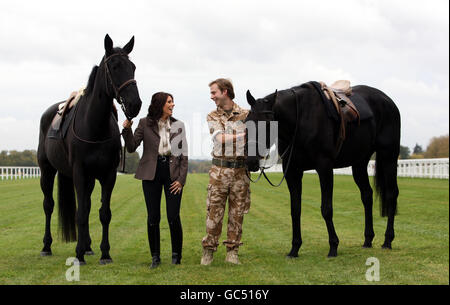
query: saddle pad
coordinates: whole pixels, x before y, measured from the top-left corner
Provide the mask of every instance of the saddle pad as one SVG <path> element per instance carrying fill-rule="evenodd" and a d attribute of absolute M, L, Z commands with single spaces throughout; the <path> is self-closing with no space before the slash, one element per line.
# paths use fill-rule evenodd
<path fill-rule="evenodd" d="M 340 118 L 334 105 L 332 101 L 327 98 L 321 88 L 321 84 L 320 83 L 315 81 L 311 81 L 310 83 L 316 90 L 322 98 L 322 101 L 325 107 L 328 117 L 338 122 L 340 121 Z"/>
<path fill-rule="evenodd" d="M 50 125 L 49 130 L 47 136 L 48 138 L 59 139 L 64 139 L 66 135 L 71 122 L 74 116 L 75 111 L 75 107 L 68 110 L 67 111 L 65 115 L 62 119 L 62 124 L 58 125 L 58 129 L 55 129 L 53 125 Z"/>
<path fill-rule="evenodd" d="M 371 118 L 373 117 L 373 113 L 371 109 L 367 103 L 365 99 L 358 94 L 354 92 L 350 98 L 356 108 L 359 112 L 360 116 L 360 121 L 366 120 Z"/>

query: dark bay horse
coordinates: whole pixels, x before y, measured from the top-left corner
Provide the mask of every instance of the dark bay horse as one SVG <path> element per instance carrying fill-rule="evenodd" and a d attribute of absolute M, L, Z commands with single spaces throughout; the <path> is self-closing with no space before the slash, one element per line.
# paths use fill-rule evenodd
<path fill-rule="evenodd" d="M 108 234 L 111 217 L 110 202 L 111 194 L 115 184 L 121 149 L 120 134 L 117 121 L 117 112 L 112 99 L 116 99 L 122 106 L 125 116 L 130 119 L 136 116 L 139 112 L 142 104 L 134 78 L 135 66 L 128 57 L 134 46 L 134 37 L 122 48 L 113 48 L 113 42 L 107 34 L 104 40 L 105 52 L 100 64 L 92 69 L 84 94 L 79 100 L 75 107 L 70 110 L 73 114 L 72 119 L 65 136 L 48 137 L 52 121 L 58 109 L 59 103 L 53 105 L 41 116 L 39 143 L 37 155 L 41 173 L 41 186 L 44 196 L 43 204 L 46 217 L 44 243 L 41 255 L 52 255 L 51 249 L 52 237 L 50 229 L 51 216 L 54 208 L 53 189 L 55 176 L 58 172 L 58 195 L 59 217 L 63 240 L 68 242 L 77 240 L 76 233 L 78 229 L 78 240 L 76 248 L 76 256 L 80 264 L 85 264 L 84 255 L 92 254 L 88 220 L 91 206 L 91 194 L 95 185 L 95 179 L 99 180 L 101 187 L 101 206 L 99 214 L 103 229 L 102 239 L 100 247 L 102 255 L 99 263 L 104 264 L 112 262 L 109 252 L 110 248 Z M 78 210 L 76 206 L 75 193 L 78 204 Z"/>
<path fill-rule="evenodd" d="M 359 188 L 365 212 L 365 239 L 363 247 L 371 247 L 374 236 L 372 212 L 373 200 L 373 192 L 368 177 L 367 166 L 372 154 L 376 151 L 376 165 L 375 186 L 381 202 L 381 214 L 388 217 L 384 243 L 381 247 L 391 249 L 391 244 L 394 238 L 394 218 L 396 214 L 398 192 L 397 179 L 397 162 L 400 145 L 400 114 L 394 102 L 385 94 L 377 89 L 363 85 L 352 87 L 354 97 L 358 98 L 361 117 L 360 122 L 346 123 L 346 138 L 338 150 L 337 145 L 339 133 L 339 122 L 330 117 L 321 94 L 310 82 L 290 89 L 279 91 L 257 100 L 247 90 L 247 100 L 251 108 L 247 121 L 255 122 L 260 121 L 278 121 L 278 150 L 282 158 L 283 170 L 290 194 L 292 226 L 292 247 L 287 257 L 297 257 L 302 243 L 300 218 L 301 210 L 302 176 L 305 170 L 315 169 L 319 176 L 321 191 L 321 212 L 328 230 L 330 250 L 328 256 L 336 257 L 339 240 L 334 228 L 332 200 L 333 188 L 333 168 L 352 167 L 353 177 Z M 258 171 L 259 161 L 265 152 L 256 149 L 256 156 L 248 156 L 247 165 L 250 171 Z M 253 139 L 247 139 L 247 143 L 257 143 L 259 136 Z M 273 143 L 266 142 L 265 149 Z"/>

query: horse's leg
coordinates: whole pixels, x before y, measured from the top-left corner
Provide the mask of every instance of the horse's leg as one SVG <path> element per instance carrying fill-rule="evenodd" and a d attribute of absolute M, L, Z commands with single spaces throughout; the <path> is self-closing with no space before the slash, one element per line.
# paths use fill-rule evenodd
<path fill-rule="evenodd" d="M 95 184 L 95 179 L 91 177 L 84 177 L 79 167 L 74 167 L 74 184 L 76 189 L 78 202 L 78 207 L 76 220 L 78 229 L 78 240 L 76 248 L 76 256 L 80 264 L 82 265 L 86 264 L 84 257 L 86 251 L 88 246 L 89 238 L 90 240 L 88 226 L 89 220 L 89 216 L 91 205 L 91 194 L 94 188 Z"/>
<path fill-rule="evenodd" d="M 48 161 L 40 162 L 41 172 L 40 183 L 42 191 L 44 195 L 43 206 L 46 218 L 45 227 L 45 232 L 43 240 L 44 245 L 41 252 L 41 256 L 47 256 L 52 255 L 51 248 L 52 241 L 51 228 L 51 218 L 53 211 L 54 207 L 53 190 L 55 177 L 56 173 L 56 169 L 53 168 Z"/>
<path fill-rule="evenodd" d="M 361 197 L 362 202 L 364 206 L 365 216 L 365 228 L 364 232 L 365 240 L 363 246 L 365 248 L 371 248 L 373 239 L 375 235 L 373 228 L 373 191 L 370 185 L 369 179 L 367 171 L 367 161 L 362 164 L 355 165 L 352 167 L 353 177 L 355 182 L 360 189 Z"/>
<path fill-rule="evenodd" d="M 114 262 L 110 256 L 109 252 L 110 248 L 109 239 L 109 225 L 111 220 L 112 214 L 111 216 L 110 202 L 112 191 L 114 187 L 116 179 L 116 172 L 114 171 L 104 179 L 100 181 L 102 188 L 102 194 L 101 199 L 102 205 L 99 211 L 99 215 L 101 223 L 103 228 L 102 235 L 102 239 L 100 247 L 102 254 L 100 261 L 100 264 L 106 264 Z"/>
<path fill-rule="evenodd" d="M 386 231 L 385 234 L 385 240 L 381 248 L 392 249 L 392 242 L 395 236 L 394 231 L 394 220 L 396 212 L 397 206 L 397 199 L 399 192 L 397 182 L 397 159 L 394 160 L 383 160 L 381 165 L 383 168 L 384 181 L 385 203 L 383 203 L 387 205 L 387 214 L 388 218 Z"/>
<path fill-rule="evenodd" d="M 92 242 L 90 237 L 89 228 L 88 226 L 88 236 L 86 248 L 85 255 L 91 256 L 95 254 L 91 247 L 91 244 Z"/>
<path fill-rule="evenodd" d="M 302 244 L 301 231 L 301 203 L 302 183 L 303 171 L 298 172 L 294 169 L 290 169 L 286 175 L 286 180 L 290 194 L 291 206 L 291 210 L 292 232 L 293 232 L 292 239 L 292 248 L 287 256 L 290 258 L 298 257 L 298 252 Z"/>
<path fill-rule="evenodd" d="M 320 166 L 318 167 L 317 171 L 319 175 L 321 190 L 321 212 L 326 224 L 329 237 L 329 241 L 330 249 L 327 257 L 336 257 L 339 240 L 336 234 L 332 218 L 333 216 L 332 200 L 333 188 L 333 169 L 330 162 L 326 161 L 322 161 Z"/>

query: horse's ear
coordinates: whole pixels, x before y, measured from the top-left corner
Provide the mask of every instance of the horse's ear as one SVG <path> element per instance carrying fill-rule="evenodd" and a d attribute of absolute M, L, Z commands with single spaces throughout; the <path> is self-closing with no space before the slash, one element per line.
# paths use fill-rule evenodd
<path fill-rule="evenodd" d="M 110 56 L 112 53 L 113 46 L 113 42 L 109 35 L 107 33 L 104 40 L 105 53 L 106 57 Z"/>
<path fill-rule="evenodd" d="M 127 54 L 131 53 L 132 49 L 133 51 L 134 43 L 134 35 L 129 42 L 123 47 L 123 49 Z"/>
<path fill-rule="evenodd" d="M 256 101 L 254 97 L 251 94 L 249 90 L 247 90 L 246 95 L 247 101 L 250 106 L 253 106 L 254 105 Z"/>

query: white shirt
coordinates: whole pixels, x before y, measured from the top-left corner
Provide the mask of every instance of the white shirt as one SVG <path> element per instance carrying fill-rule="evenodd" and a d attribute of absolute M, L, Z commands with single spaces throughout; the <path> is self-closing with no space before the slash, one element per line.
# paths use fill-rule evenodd
<path fill-rule="evenodd" d="M 158 121 L 159 132 L 160 140 L 158 151 L 159 155 L 169 155 L 171 151 L 170 138 L 170 118 L 167 118 L 165 121 L 159 120 Z"/>

